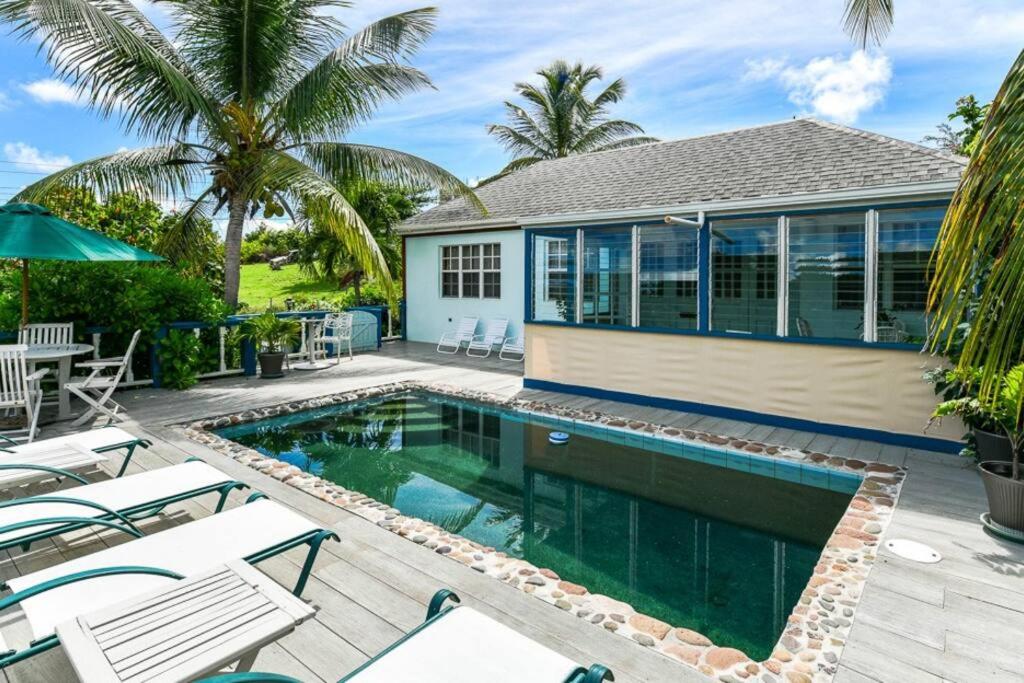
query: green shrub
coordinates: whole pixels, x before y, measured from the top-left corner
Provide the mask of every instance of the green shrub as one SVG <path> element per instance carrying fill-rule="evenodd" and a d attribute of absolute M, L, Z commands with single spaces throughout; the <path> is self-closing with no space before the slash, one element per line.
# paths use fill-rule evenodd
<path fill-rule="evenodd" d="M 190 330 L 171 329 L 165 338 L 161 340 L 157 353 L 161 366 L 161 383 L 164 388 L 183 390 L 195 385 L 198 381 L 198 375 L 202 358 L 202 349 L 200 341 Z"/>

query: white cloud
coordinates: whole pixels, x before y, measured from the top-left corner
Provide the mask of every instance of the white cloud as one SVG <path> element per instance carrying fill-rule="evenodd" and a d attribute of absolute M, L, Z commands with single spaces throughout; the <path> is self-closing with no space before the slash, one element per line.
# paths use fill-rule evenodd
<path fill-rule="evenodd" d="M 14 104 L 9 96 L 5 92 L 0 92 L 0 112 L 5 111 L 11 109 Z"/>
<path fill-rule="evenodd" d="M 71 165 L 73 160 L 67 155 L 56 155 L 44 152 L 23 142 L 5 143 L 3 149 L 4 156 L 7 161 L 15 162 L 26 169 L 49 174 Z"/>
<path fill-rule="evenodd" d="M 892 67 L 887 55 L 856 51 L 849 58 L 837 57 L 825 57 L 813 58 L 803 66 L 791 66 L 785 60 L 767 59 L 748 61 L 745 79 L 757 81 L 776 80 L 786 89 L 791 102 L 820 116 L 848 124 L 854 123 L 861 114 L 871 109 L 883 99 L 892 77 Z"/>
<path fill-rule="evenodd" d="M 81 98 L 70 86 L 56 79 L 44 79 L 24 84 L 20 87 L 34 99 L 39 102 L 47 104 L 52 103 L 68 104 L 76 106 L 82 106 Z"/>

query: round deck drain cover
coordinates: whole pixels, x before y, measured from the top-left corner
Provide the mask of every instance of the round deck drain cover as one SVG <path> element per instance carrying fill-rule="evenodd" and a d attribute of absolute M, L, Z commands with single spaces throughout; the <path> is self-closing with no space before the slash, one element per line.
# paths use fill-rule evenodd
<path fill-rule="evenodd" d="M 885 547 L 896 555 L 902 558 L 917 562 L 926 563 L 935 563 L 940 561 L 943 557 L 938 552 L 931 547 L 918 542 L 906 539 L 893 539 L 885 542 Z"/>

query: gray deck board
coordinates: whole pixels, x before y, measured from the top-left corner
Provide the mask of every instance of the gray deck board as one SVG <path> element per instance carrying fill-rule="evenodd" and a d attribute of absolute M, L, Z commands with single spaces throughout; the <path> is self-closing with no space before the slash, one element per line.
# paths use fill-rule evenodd
<path fill-rule="evenodd" d="M 945 556 L 935 565 L 915 564 L 880 550 L 878 563 L 869 577 L 835 681 L 842 683 L 874 681 L 1022 681 L 1021 644 L 1024 640 L 1024 549 L 984 534 L 976 519 L 986 506 L 977 473 L 961 459 L 945 455 L 763 425 L 546 392 L 522 391 L 521 365 L 437 354 L 428 345 L 392 344 L 379 353 L 363 354 L 332 369 L 270 381 L 237 377 L 202 383 L 185 393 L 150 389 L 126 392 L 122 400 L 133 420 L 128 429 L 147 431 L 156 441 L 154 448 L 138 454 L 130 472 L 166 466 L 194 454 L 341 534 L 342 542 L 325 544 L 305 596 L 320 608 L 315 620 L 261 653 L 255 667 L 295 676 L 305 681 L 334 681 L 419 622 L 429 596 L 439 587 L 451 586 L 471 604 L 521 632 L 581 662 L 601 661 L 613 667 L 618 681 L 697 681 L 701 675 L 614 635 L 580 623 L 573 617 L 361 519 L 184 439 L 171 425 L 198 418 L 407 379 L 468 387 L 504 396 L 517 395 L 621 416 L 711 431 L 783 445 L 898 464 L 902 460 L 910 472 L 887 535 L 929 543 Z M 10 577 L 128 540 L 123 534 L 85 530 L 23 551 L 0 552 L 0 577 Z M 12 666 L 3 673 L 8 681 L 64 681 L 69 667 L 58 650 L 38 660 Z M 212 498 L 173 506 L 165 516 L 144 523 L 148 532 L 211 513 Z M 303 554 L 293 551 L 260 566 L 280 582 L 294 576 Z M 230 505 L 238 505 L 245 497 L 234 493 Z"/>

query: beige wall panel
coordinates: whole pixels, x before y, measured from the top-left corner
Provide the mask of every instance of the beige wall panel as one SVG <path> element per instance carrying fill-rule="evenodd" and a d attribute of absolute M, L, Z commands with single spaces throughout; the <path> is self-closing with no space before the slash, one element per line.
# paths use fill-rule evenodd
<path fill-rule="evenodd" d="M 921 436 L 935 402 L 932 388 L 921 380 L 924 368 L 938 363 L 935 359 L 908 351 L 682 335 L 645 333 L 538 325 L 527 325 L 526 378 L 699 403 L 822 422 Z M 957 440 L 964 429 L 957 421 L 930 428 L 926 435 Z"/>

